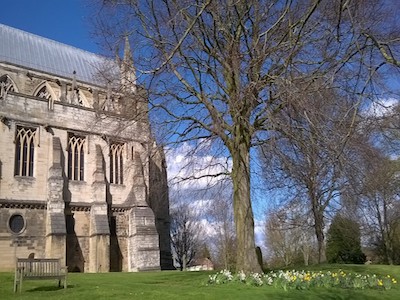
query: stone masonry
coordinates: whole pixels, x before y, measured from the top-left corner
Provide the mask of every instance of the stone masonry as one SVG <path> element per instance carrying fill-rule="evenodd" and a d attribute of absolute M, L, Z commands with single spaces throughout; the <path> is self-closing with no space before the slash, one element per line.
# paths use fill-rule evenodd
<path fill-rule="evenodd" d="M 93 70 L 94 61 L 104 65 L 105 59 L 90 53 L 15 29 L 0 24 L 0 40 L 16 39 L 20 43 L 13 46 L 24 50 L 24 58 L 18 57 L 20 50 L 3 54 L 0 46 L 0 271 L 14 270 L 16 257 L 61 258 L 72 272 L 138 271 L 168 269 L 173 268 L 169 237 L 169 208 L 164 151 L 155 144 L 150 131 L 145 93 L 136 85 L 128 41 L 126 39 L 124 57 L 116 62 L 109 61 L 115 74 L 111 84 L 100 80 L 97 73 L 89 79 L 86 68 Z M 36 57 L 35 53 L 47 59 L 43 61 Z M 77 60 L 88 63 L 73 64 Z M 60 61 L 53 66 L 51 61 Z"/>

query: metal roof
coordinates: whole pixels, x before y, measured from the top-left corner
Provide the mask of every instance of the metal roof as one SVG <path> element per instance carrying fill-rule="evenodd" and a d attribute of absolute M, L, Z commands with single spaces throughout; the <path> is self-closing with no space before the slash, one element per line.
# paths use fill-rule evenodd
<path fill-rule="evenodd" d="M 72 78 L 75 70 L 77 80 L 89 83 L 97 84 L 101 84 L 99 76 L 100 70 L 104 70 L 107 63 L 110 67 L 110 60 L 90 52 L 33 34 L 1 24 L 0 25 L 0 62 L 8 63 L 68 78 Z M 116 64 L 112 63 L 114 70 Z"/>

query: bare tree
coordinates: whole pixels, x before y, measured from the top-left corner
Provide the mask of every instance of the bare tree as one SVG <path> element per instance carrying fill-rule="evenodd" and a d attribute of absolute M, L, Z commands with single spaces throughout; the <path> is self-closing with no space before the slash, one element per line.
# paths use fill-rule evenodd
<path fill-rule="evenodd" d="M 173 251 L 173 256 L 176 263 L 181 271 L 186 269 L 194 259 L 202 244 L 201 239 L 202 230 L 200 224 L 196 221 L 196 217 L 188 205 L 184 203 L 174 207 L 171 214 L 171 243 Z"/>
<path fill-rule="evenodd" d="M 298 237 L 284 222 L 279 214 L 275 214 L 270 212 L 266 225 L 265 231 L 266 235 L 266 241 L 268 249 L 272 252 L 275 258 L 282 260 L 285 266 L 291 265 L 296 257 L 298 252 Z"/>
<path fill-rule="evenodd" d="M 281 92 L 288 88 L 288 84 L 299 78 L 334 83 L 346 94 L 363 95 L 370 91 L 365 87 L 379 72 L 385 64 L 400 66 L 396 58 L 397 28 L 385 26 L 383 22 L 391 19 L 389 14 L 382 16 L 385 1 L 297 0 L 278 1 L 270 0 L 234 1 L 230 0 L 180 1 L 147 0 L 143 1 L 104 0 L 98 26 L 109 45 L 113 46 L 113 36 L 132 34 L 137 54 L 136 64 L 142 72 L 138 77 L 148 87 L 153 107 L 159 109 L 158 119 L 171 129 L 170 141 L 192 141 L 200 138 L 222 143 L 232 160 L 232 169 L 230 173 L 233 185 L 233 200 L 237 245 L 237 268 L 246 271 L 261 271 L 255 252 L 253 211 L 250 194 L 250 149 L 263 140 L 271 125 L 270 115 L 282 107 Z"/>
<path fill-rule="evenodd" d="M 348 205 L 346 198 L 352 198 L 351 203 L 352 207 L 350 216 L 354 216 L 354 212 L 358 210 L 362 226 L 365 242 L 380 258 L 382 262 L 392 264 L 397 260 L 398 234 L 400 226 L 400 198 L 399 179 L 400 163 L 398 159 L 399 149 L 399 100 L 393 99 L 381 99 L 363 112 L 363 116 L 361 132 L 363 137 L 363 141 L 357 140 L 358 147 L 356 155 L 352 157 L 354 161 L 351 182 L 351 190 L 344 199 Z"/>
<path fill-rule="evenodd" d="M 221 192 L 212 202 L 209 208 L 208 214 L 211 219 L 210 223 L 212 224 L 215 230 L 215 235 L 211 238 L 214 249 L 216 261 L 222 268 L 230 270 L 235 268 L 236 262 L 236 239 L 234 227 L 233 212 L 231 197 L 232 197 L 231 192 L 227 195 Z"/>
<path fill-rule="evenodd" d="M 369 236 L 372 237 L 373 242 L 379 249 L 385 263 L 393 264 L 395 259 L 396 253 L 395 245 L 397 241 L 397 236 L 400 225 L 400 202 L 399 198 L 400 192 L 400 187 L 399 176 L 400 168 L 399 161 L 395 161 L 376 156 L 374 158 L 370 158 L 369 167 L 365 174 L 365 177 L 361 209 L 369 231 Z"/>
<path fill-rule="evenodd" d="M 293 195 L 297 199 L 302 199 L 314 219 L 313 225 L 318 243 L 319 262 L 325 261 L 325 237 L 324 230 L 326 213 L 334 201 L 340 197 L 340 193 L 347 184 L 345 173 L 351 163 L 349 156 L 352 139 L 356 134 L 357 124 L 357 103 L 351 100 L 343 98 L 336 94 L 334 89 L 322 89 L 318 83 L 305 86 L 301 84 L 292 86 L 292 90 L 282 95 L 283 102 L 286 106 L 273 115 L 274 121 L 272 127 L 276 130 L 270 134 L 269 142 L 264 144 L 261 148 L 265 163 L 267 180 L 272 185 L 275 179 L 275 186 L 291 186 Z"/>
<path fill-rule="evenodd" d="M 295 203 L 293 202 L 285 205 L 275 210 L 270 210 L 268 213 L 265 227 L 266 247 L 272 252 L 274 259 L 278 258 L 287 266 L 292 265 L 301 252 L 303 256 L 304 265 L 308 265 L 310 260 L 310 256 L 315 247 L 315 235 L 313 235 L 312 228 L 310 224 L 311 216 L 302 209 L 303 204 L 300 202 Z"/>

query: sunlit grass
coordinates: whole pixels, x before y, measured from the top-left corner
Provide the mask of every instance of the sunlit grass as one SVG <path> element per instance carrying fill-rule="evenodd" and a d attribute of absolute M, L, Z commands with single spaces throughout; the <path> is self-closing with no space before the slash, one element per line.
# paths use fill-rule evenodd
<path fill-rule="evenodd" d="M 237 283 L 231 283 L 220 285 L 208 285 L 209 276 L 217 272 L 188 272 L 170 271 L 168 272 L 131 273 L 118 273 L 86 274 L 72 273 L 68 275 L 68 289 L 59 289 L 56 280 L 50 280 L 28 281 L 24 282 L 22 293 L 13 294 L 13 285 L 14 273 L 0 273 L 0 299 L 66 299 L 70 300 L 89 299 L 155 299 L 160 300 L 171 299 L 300 299 L 400 299 L 400 288 L 398 283 L 394 284 L 389 291 L 379 287 L 371 289 L 314 286 L 307 289 L 288 288 L 286 292 L 282 287 L 270 285 L 257 286 L 249 284 Z M 400 266 L 385 266 L 323 265 L 308 267 L 304 272 L 327 272 L 336 273 L 339 269 L 346 273 L 355 273 L 371 276 L 375 274 L 380 277 L 389 275 L 393 278 L 400 279 Z"/>

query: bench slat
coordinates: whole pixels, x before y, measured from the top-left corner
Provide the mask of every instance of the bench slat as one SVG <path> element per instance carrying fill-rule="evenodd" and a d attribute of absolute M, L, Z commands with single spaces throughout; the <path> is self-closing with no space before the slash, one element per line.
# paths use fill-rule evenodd
<path fill-rule="evenodd" d="M 14 285 L 14 292 L 16 292 L 18 284 L 20 285 L 20 293 L 22 288 L 22 281 L 24 280 L 59 279 L 59 286 L 62 280 L 64 280 L 64 288 L 68 287 L 66 283 L 67 271 L 67 267 L 61 267 L 60 259 L 30 259 L 18 258 L 16 263 L 16 267 Z"/>

